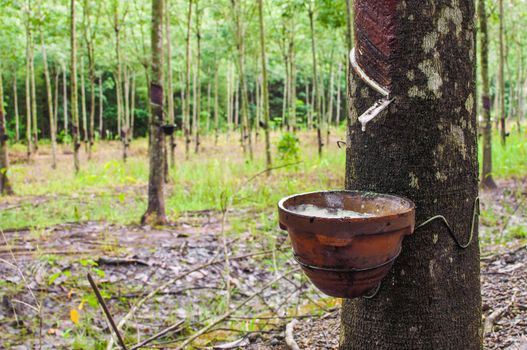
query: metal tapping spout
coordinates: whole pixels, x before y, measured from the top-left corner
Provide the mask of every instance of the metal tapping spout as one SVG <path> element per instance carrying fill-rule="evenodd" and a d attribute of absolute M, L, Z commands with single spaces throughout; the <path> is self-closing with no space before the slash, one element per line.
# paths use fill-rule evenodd
<path fill-rule="evenodd" d="M 354 47 L 350 53 L 350 63 L 353 68 L 359 77 L 367 84 L 373 89 L 384 96 L 375 102 L 372 106 L 361 115 L 358 119 L 361 124 L 361 128 L 363 132 L 366 131 L 366 127 L 368 123 L 376 117 L 390 105 L 394 100 L 390 95 L 390 91 L 386 88 L 382 86 L 374 80 L 367 75 L 364 71 L 359 65 L 356 58 L 356 51 Z"/>

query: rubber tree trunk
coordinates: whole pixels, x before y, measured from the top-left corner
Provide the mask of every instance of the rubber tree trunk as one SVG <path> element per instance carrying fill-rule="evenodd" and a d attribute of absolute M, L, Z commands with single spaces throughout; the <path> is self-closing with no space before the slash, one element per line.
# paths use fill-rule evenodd
<path fill-rule="evenodd" d="M 313 111 L 315 115 L 316 121 L 317 136 L 318 148 L 318 153 L 321 157 L 323 147 L 321 126 L 322 122 L 320 107 L 320 94 L 318 80 L 317 65 L 316 42 L 315 28 L 314 17 L 314 4 L 309 0 L 308 14 L 309 18 L 310 25 L 311 41 L 312 65 L 313 85 L 314 96 L 313 103 Z"/>
<path fill-rule="evenodd" d="M 201 74 L 200 76 L 201 68 L 201 28 L 199 6 L 199 0 L 193 0 L 195 4 L 196 32 L 196 41 L 197 45 L 196 50 L 196 69 L 194 73 L 194 102 L 195 100 L 194 113 L 195 119 L 194 130 L 195 148 L 194 150 L 196 154 L 199 152 L 200 144 L 200 132 L 201 110 Z"/>
<path fill-rule="evenodd" d="M 394 100 L 391 106 L 372 121 L 363 133 L 358 119 L 380 96 L 352 70 L 350 74 L 350 115 L 347 145 L 346 188 L 401 195 L 411 199 L 416 203 L 418 224 L 435 215 L 444 215 L 452 226 L 460 242 L 468 242 L 474 203 L 478 195 L 477 133 L 475 110 L 475 55 L 474 2 L 469 0 L 451 0 L 424 3 L 420 0 L 356 0 L 355 5 L 355 24 L 358 63 L 370 78 L 389 89 Z M 388 276 L 384 280 L 377 295 L 371 299 L 363 298 L 345 301 L 342 308 L 341 349 L 482 349 L 480 277 L 480 263 L 476 221 L 473 241 L 466 250 L 460 249 L 449 235 L 444 225 L 436 222 L 422 228 L 403 242 L 402 252 Z M 384 27 L 372 26 L 364 19 L 371 19 Z"/>
<path fill-rule="evenodd" d="M 36 86 L 35 72 L 34 53 L 34 49 L 33 44 L 31 41 L 30 50 L 30 64 L 31 86 L 31 110 L 32 122 L 33 144 L 33 151 L 35 154 L 38 150 L 38 122 L 37 109 Z"/>
<path fill-rule="evenodd" d="M 168 105 L 168 124 L 175 124 L 174 98 L 173 83 L 172 58 L 171 28 L 169 18 L 170 18 L 169 14 L 170 12 L 167 6 L 166 12 L 165 23 L 166 38 L 167 58 L 167 81 L 168 79 L 167 89 L 168 99 L 167 97 Z M 173 132 L 169 138 L 169 156 L 170 166 L 175 169 L 175 151 L 176 147 L 175 136 Z"/>
<path fill-rule="evenodd" d="M 504 145 L 506 144 L 506 127 L 505 96 L 504 73 L 505 59 L 504 40 L 505 42 L 504 29 L 504 17 L 503 0 L 499 0 L 499 39 L 498 37 L 499 45 L 499 62 L 498 67 L 499 97 L 499 112 L 500 130 L 501 144 Z"/>
<path fill-rule="evenodd" d="M 166 153 L 164 148 L 165 138 L 162 127 L 164 123 L 163 100 L 164 102 L 163 89 L 163 28 L 164 10 L 165 12 L 164 0 L 152 0 L 152 13 L 151 44 L 152 54 L 150 92 L 150 101 L 152 113 L 150 129 L 151 135 L 150 165 L 148 191 L 148 208 L 141 220 L 142 224 L 157 225 L 161 225 L 167 222 L 165 211 L 164 190 L 164 169 Z"/>
<path fill-rule="evenodd" d="M 3 103 L 3 86 L 2 73 L 0 70 L 0 195 L 12 195 L 13 193 L 8 177 L 8 169 L 9 165 L 7 145 L 7 131 L 6 126 L 5 113 Z"/>
<path fill-rule="evenodd" d="M 30 53 L 31 39 L 31 32 L 29 24 L 27 24 L 26 29 L 26 63 L 25 72 L 26 78 L 25 85 L 26 119 L 26 137 L 27 155 L 27 159 L 29 160 L 33 152 L 31 133 L 32 124 L 31 109 L 31 71 L 30 67 L 31 63 Z M 29 17 L 27 20 L 29 21 Z"/>
<path fill-rule="evenodd" d="M 56 167 L 56 134 L 54 116 L 55 115 L 53 105 L 53 101 L 51 81 L 47 60 L 47 56 L 43 33 L 42 29 L 40 29 L 40 36 L 44 69 L 48 108 L 49 118 L 50 134 L 52 150 L 52 163 L 51 165 L 54 170 Z"/>
<path fill-rule="evenodd" d="M 15 118 L 15 142 L 18 143 L 20 139 L 19 126 L 19 119 L 18 100 L 17 81 L 16 74 L 13 74 L 13 99 Z M 16 73 L 16 68 L 15 71 Z"/>
<path fill-rule="evenodd" d="M 77 60 L 76 62 L 77 49 L 75 7 L 75 0 L 71 0 L 70 10 L 71 12 L 70 24 L 71 26 L 70 30 L 71 48 L 71 102 L 72 120 L 73 128 L 72 126 L 73 145 L 74 167 L 76 173 L 78 173 L 80 169 L 80 162 L 79 151 L 81 146 L 80 143 L 78 105 L 77 76 Z"/>
<path fill-rule="evenodd" d="M 99 128 L 99 136 L 102 140 L 104 137 L 103 133 L 104 129 L 103 117 L 104 101 L 103 96 L 102 73 L 99 77 Z"/>
<path fill-rule="evenodd" d="M 67 74 L 66 65 L 65 65 L 61 68 L 63 68 L 63 115 L 63 120 L 64 136 L 69 135 L 68 124 L 68 104 L 67 83 Z"/>
<path fill-rule="evenodd" d="M 190 107 L 191 89 L 190 85 L 191 75 L 191 39 L 192 17 L 192 0 L 188 0 L 187 26 L 186 41 L 186 67 L 185 90 L 185 100 L 183 117 L 184 119 L 183 123 L 185 142 L 185 153 L 187 160 L 189 156 L 189 150 L 191 141 L 190 118 Z"/>
<path fill-rule="evenodd" d="M 485 5 L 485 0 L 478 0 L 478 12 L 480 32 L 480 61 L 481 71 L 482 93 L 483 131 L 483 153 L 482 176 L 482 186 L 486 188 L 497 188 L 492 176 L 492 125 L 490 109 L 489 67 L 489 45 L 488 34 L 487 17 Z"/>
<path fill-rule="evenodd" d="M 263 12 L 263 0 L 258 0 L 259 20 L 260 42 L 260 47 L 262 71 L 262 83 L 263 109 L 263 125 L 265 136 L 265 144 L 266 164 L 269 169 L 272 165 L 271 149 L 270 138 L 270 134 L 269 99 L 268 77 L 267 70 L 266 48 L 265 39 L 265 30 Z"/>

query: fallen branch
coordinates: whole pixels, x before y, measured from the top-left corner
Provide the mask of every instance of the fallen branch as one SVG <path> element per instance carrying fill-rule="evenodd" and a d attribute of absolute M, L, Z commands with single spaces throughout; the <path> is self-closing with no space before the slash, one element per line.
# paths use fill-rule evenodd
<path fill-rule="evenodd" d="M 298 345 L 294 339 L 294 335 L 293 334 L 295 325 L 298 323 L 298 319 L 294 319 L 286 325 L 285 338 L 286 343 L 291 350 L 300 350 L 299 346 Z"/>
<path fill-rule="evenodd" d="M 151 265 L 147 262 L 143 260 L 132 258 L 133 259 L 122 258 L 104 257 L 100 257 L 97 261 L 98 265 L 126 265 L 135 264 L 147 266 Z"/>
<path fill-rule="evenodd" d="M 300 271 L 300 269 L 296 268 L 285 273 L 264 285 L 263 287 L 238 304 L 232 309 L 225 313 L 221 316 L 217 318 L 208 325 L 192 335 L 192 336 L 188 338 L 181 344 L 175 350 L 180 350 L 184 349 L 191 343 L 196 339 L 207 332 L 215 326 L 228 318 L 238 310 L 264 291 L 275 283 L 287 276 L 293 273 Z"/>
<path fill-rule="evenodd" d="M 121 335 L 105 302 L 97 286 L 89 272 L 87 276 L 89 282 L 92 288 L 107 319 L 118 340 L 119 344 L 123 350 L 128 350 Z"/>
<path fill-rule="evenodd" d="M 170 332 L 179 328 L 184 322 L 185 321 L 181 321 L 159 332 L 151 337 L 146 339 L 130 348 L 130 350 L 136 350 L 141 348 L 153 341 L 165 335 Z"/>
<path fill-rule="evenodd" d="M 494 325 L 503 315 L 509 308 L 512 305 L 512 301 L 506 305 L 493 311 L 488 317 L 486 317 L 484 325 L 484 335 L 491 333 Z"/>

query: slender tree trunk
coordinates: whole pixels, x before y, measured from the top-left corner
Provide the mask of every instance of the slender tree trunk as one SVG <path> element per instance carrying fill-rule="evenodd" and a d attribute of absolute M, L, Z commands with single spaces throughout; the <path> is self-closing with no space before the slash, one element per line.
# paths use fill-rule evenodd
<path fill-rule="evenodd" d="M 336 119 L 335 126 L 338 128 L 340 125 L 341 102 L 341 91 L 342 71 L 342 64 L 340 61 L 338 66 L 337 83 L 337 90 L 336 111 Z"/>
<path fill-rule="evenodd" d="M 128 74 L 128 68 L 125 64 L 123 71 L 123 86 L 124 90 L 123 94 L 124 100 L 123 102 L 124 106 L 124 117 L 122 122 L 123 130 L 123 140 L 124 144 L 123 153 L 123 160 L 126 161 L 128 157 L 128 150 L 130 143 L 130 80 Z"/>
<path fill-rule="evenodd" d="M 231 79 L 232 71 L 231 66 L 229 61 L 227 71 L 227 80 L 226 78 L 227 86 L 226 104 L 227 108 L 227 118 L 226 116 L 227 122 L 227 131 L 226 136 L 228 140 L 229 136 L 229 135 L 231 131 L 232 117 L 232 82 L 231 84 L 232 77 Z"/>
<path fill-rule="evenodd" d="M 289 66 L 287 56 L 285 56 L 285 73 L 283 90 L 282 107 L 282 118 L 281 127 L 286 126 L 287 131 L 289 128 L 289 123 L 287 109 L 288 111 L 288 103 L 289 97 L 288 99 L 289 89 Z"/>
<path fill-rule="evenodd" d="M 33 142 L 33 151 L 36 153 L 38 150 L 38 125 L 37 111 L 36 88 L 35 73 L 34 56 L 34 52 L 33 43 L 31 40 L 30 51 L 30 63 L 31 85 L 31 110 L 32 120 Z"/>
<path fill-rule="evenodd" d="M 126 162 L 128 155 L 127 132 L 123 114 L 123 98 L 122 87 L 123 89 L 122 80 L 122 72 L 121 51 L 120 44 L 121 36 L 120 38 L 121 22 L 119 16 L 119 1 L 114 1 L 114 24 L 115 42 L 116 44 L 115 49 L 117 65 L 117 70 L 115 79 L 116 81 L 117 107 L 118 131 L 123 147 L 123 161 Z"/>
<path fill-rule="evenodd" d="M 214 118 L 215 138 L 215 144 L 217 145 L 218 141 L 219 131 L 219 115 L 218 84 L 218 69 L 215 70 L 214 92 Z"/>
<path fill-rule="evenodd" d="M 310 130 L 312 129 L 312 107 L 311 100 L 310 95 L 311 97 L 309 86 L 309 85 L 306 81 L 305 88 L 305 102 L 307 109 L 307 129 Z"/>
<path fill-rule="evenodd" d="M 233 119 L 234 119 L 233 124 L 233 129 L 237 130 L 239 126 L 239 105 L 240 107 L 239 99 L 240 87 L 239 80 L 236 80 L 236 82 L 233 87 L 234 87 L 233 92 L 234 93 L 233 98 L 234 103 L 233 110 L 234 108 L 233 114 L 234 112 Z M 234 73 L 233 76 L 235 80 L 236 78 L 235 74 Z"/>
<path fill-rule="evenodd" d="M 430 7 L 419 0 L 396 1 L 373 3 L 369 0 L 356 0 L 357 61 L 366 75 L 388 89 L 395 100 L 383 114 L 374 118 L 364 133 L 358 119 L 380 96 L 365 83 L 353 69 L 350 79 L 350 118 L 347 147 L 346 188 L 401 195 L 413 200 L 416 205 L 417 224 L 435 215 L 442 215 L 447 218 L 460 242 L 465 243 L 469 240 L 474 204 L 478 195 L 477 132 L 475 109 L 475 55 L 474 2 L 467 0 L 447 0 Z M 373 299 L 362 298 L 345 301 L 342 310 L 341 349 L 453 349 L 480 350 L 482 345 L 479 243 L 476 222 L 473 241 L 464 251 L 455 244 L 444 225 L 436 223 L 421 228 L 405 239 L 401 253 Z M 377 32 L 378 27 L 365 26 L 366 19 L 382 24 L 383 31 Z M 368 47 L 368 37 L 377 44 Z"/>
<path fill-rule="evenodd" d="M 237 57 L 238 65 L 239 81 L 241 97 L 241 124 L 242 143 L 244 150 L 249 152 L 249 158 L 253 160 L 252 143 L 252 139 L 250 131 L 248 104 L 248 95 L 245 72 L 245 30 L 242 21 L 242 15 L 241 0 L 231 0 L 233 8 L 236 30 L 236 44 L 238 53 Z"/>
<path fill-rule="evenodd" d="M 129 140 L 129 144 L 133 140 L 135 123 L 135 115 L 136 83 L 136 78 L 135 73 L 134 73 L 131 78 L 131 86 L 130 91 L 131 89 L 130 104 L 130 125 Z"/>
<path fill-rule="evenodd" d="M 480 32 L 480 59 L 481 71 L 482 93 L 483 118 L 484 122 L 483 137 L 483 154 L 482 177 L 482 186 L 488 188 L 496 188 L 496 185 L 493 179 L 492 172 L 492 124 L 490 111 L 489 66 L 488 60 L 489 52 L 489 45 L 488 34 L 487 17 L 485 5 L 485 0 L 478 0 L 478 12 Z"/>
<path fill-rule="evenodd" d="M 64 65 L 63 68 L 63 112 L 64 134 L 65 136 L 69 135 L 68 114 L 68 104 L 67 83 L 67 74 L 66 65 Z"/>
<path fill-rule="evenodd" d="M 309 0 L 308 14 L 309 18 L 311 35 L 312 66 L 314 97 L 314 108 L 313 108 L 316 118 L 317 137 L 318 147 L 318 153 L 320 157 L 322 154 L 322 149 L 323 145 L 322 140 L 321 124 L 322 124 L 320 109 L 320 103 L 318 81 L 317 67 L 316 44 L 316 39 L 314 23 L 314 11 L 312 2 Z"/>
<path fill-rule="evenodd" d="M 500 96 L 499 104 L 500 122 L 501 125 L 500 132 L 502 146 L 506 144 L 506 131 L 505 108 L 505 96 L 504 73 L 505 58 L 504 53 L 504 17 L 503 0 L 499 0 L 499 59 L 498 76 Z"/>
<path fill-rule="evenodd" d="M 17 81 L 16 74 L 13 74 L 13 99 L 15 118 L 15 142 L 18 143 L 20 139 L 19 126 L 19 117 L 18 102 Z"/>
<path fill-rule="evenodd" d="M 175 122 L 174 101 L 173 80 L 172 61 L 171 28 L 169 19 L 170 15 L 169 7 L 168 5 L 166 10 L 165 25 L 166 37 L 167 59 L 167 76 L 168 82 L 167 86 L 168 116 L 168 123 L 173 125 Z M 169 156 L 170 166 L 175 169 L 175 151 L 176 147 L 175 136 L 173 132 L 169 138 Z"/>
<path fill-rule="evenodd" d="M 150 91 L 150 101 L 152 113 L 150 130 L 151 136 L 150 169 L 148 191 L 148 208 L 141 220 L 143 224 L 156 225 L 161 225 L 166 224 L 167 220 L 165 212 L 164 189 L 164 173 L 163 168 L 165 163 L 164 136 L 162 127 L 164 123 L 163 100 L 164 102 L 163 91 L 163 23 L 165 6 L 164 5 L 164 0 L 152 0 L 152 25 L 151 38 L 152 55 Z"/>
<path fill-rule="evenodd" d="M 353 37 L 352 14 L 352 0 L 346 0 L 346 36 L 347 52 L 344 57 L 346 64 L 346 96 L 349 96 L 349 84 L 347 71 L 348 73 L 350 66 L 349 54 L 352 49 L 353 45 Z M 350 103 L 348 98 L 345 98 L 346 104 L 346 110 L 350 110 Z"/>
<path fill-rule="evenodd" d="M 70 31 L 71 41 L 71 99 L 72 121 L 73 125 L 72 132 L 73 139 L 74 167 L 76 173 L 78 173 L 80 169 L 80 164 L 79 151 L 81 146 L 80 143 L 79 127 L 78 104 L 77 74 L 77 60 L 76 62 L 77 50 L 76 25 L 75 10 L 75 0 L 71 0 L 70 11 L 71 9 L 71 16 L 70 23 L 71 27 Z"/>
<path fill-rule="evenodd" d="M 288 115 L 289 123 L 293 132 L 296 132 L 296 100 L 297 96 L 296 91 L 296 65 L 295 42 L 295 20 L 293 16 L 290 20 L 290 30 L 288 50 L 289 52 L 289 91 L 288 95 L 289 103 Z"/>
<path fill-rule="evenodd" d="M 33 152 L 32 137 L 31 139 L 32 132 L 31 130 L 32 126 L 31 103 L 31 58 L 30 54 L 31 40 L 31 30 L 29 22 L 26 29 L 26 73 L 25 91 L 26 113 L 26 134 L 27 154 L 27 158 L 29 161 Z M 30 21 L 28 13 L 28 22 Z"/>
<path fill-rule="evenodd" d="M 266 163 L 268 169 L 272 166 L 272 161 L 270 139 L 270 133 L 269 128 L 270 124 L 269 111 L 269 95 L 266 52 L 265 33 L 264 19 L 263 10 L 263 0 L 258 0 L 259 18 L 260 44 L 261 63 L 262 69 L 262 77 L 263 109 L 263 119 L 265 138 L 265 143 Z"/>
<path fill-rule="evenodd" d="M 102 140 L 104 137 L 104 133 L 103 135 L 104 130 L 103 115 L 104 106 L 103 91 L 102 76 L 102 72 L 99 78 L 99 135 Z"/>
<path fill-rule="evenodd" d="M 207 84 L 207 111 L 206 128 L 206 132 L 208 136 L 210 129 L 211 109 L 211 90 L 212 86 L 210 80 Z"/>
<path fill-rule="evenodd" d="M 42 55 L 44 67 L 44 72 L 46 87 L 48 107 L 49 118 L 50 132 L 52 151 L 52 163 L 51 165 L 54 170 L 56 167 L 56 134 L 54 116 L 53 102 L 51 82 L 48 66 L 46 50 L 44 42 L 44 38 L 42 28 L 40 28 L 40 36 L 42 51 Z"/>
<path fill-rule="evenodd" d="M 81 113 L 82 117 L 83 135 L 83 141 L 85 146 L 85 150 L 87 154 L 88 152 L 88 126 L 87 122 L 86 101 L 85 78 L 84 61 L 83 57 L 82 59 L 81 57 L 81 73 L 80 71 L 81 79 Z"/>
<path fill-rule="evenodd" d="M 0 70 L 0 195 L 12 195 L 13 191 L 10 182 L 8 178 L 8 174 L 9 162 L 7 144 L 7 134 L 5 113 L 3 103 L 4 96 L 3 89 L 3 84 L 2 73 Z"/>
<path fill-rule="evenodd" d="M 195 136 L 195 153 L 199 153 L 200 141 L 201 100 L 201 79 L 200 75 L 201 67 L 201 29 L 199 7 L 199 0 L 192 0 L 195 2 L 196 34 L 197 49 L 196 56 L 196 69 L 194 77 L 195 78 L 194 85 L 195 90 L 194 95 L 195 100 L 194 113 L 196 117 L 196 122 L 194 126 Z"/>
<path fill-rule="evenodd" d="M 186 45 L 186 69 L 185 90 L 186 92 L 185 97 L 184 120 L 185 151 L 186 156 L 187 160 L 189 156 L 189 151 L 191 139 L 190 128 L 190 105 L 191 91 L 190 87 L 191 71 L 191 39 L 192 17 L 192 0 L 188 0 L 187 28 Z"/>
<path fill-rule="evenodd" d="M 255 81 L 255 97 L 256 111 L 256 115 L 255 126 L 256 124 L 255 133 L 255 143 L 256 145 L 259 141 L 260 129 L 261 122 L 262 124 L 261 117 L 262 104 L 261 99 L 262 101 L 261 94 L 261 77 L 262 76 L 258 75 Z"/>
<path fill-rule="evenodd" d="M 60 74 L 59 70 L 56 65 L 55 68 L 55 75 L 54 84 L 55 88 L 54 95 L 54 108 L 53 106 L 54 114 L 54 118 L 53 116 L 54 123 L 55 135 L 57 135 L 58 129 L 58 118 L 59 98 L 59 88 Z"/>
<path fill-rule="evenodd" d="M 334 84 L 334 78 L 333 63 L 331 58 L 330 63 L 330 78 L 328 92 L 329 90 L 329 98 L 327 110 L 327 115 L 326 119 L 327 123 L 326 128 L 327 132 L 326 137 L 326 144 L 329 145 L 330 140 L 331 126 L 333 119 L 333 106 Z"/>

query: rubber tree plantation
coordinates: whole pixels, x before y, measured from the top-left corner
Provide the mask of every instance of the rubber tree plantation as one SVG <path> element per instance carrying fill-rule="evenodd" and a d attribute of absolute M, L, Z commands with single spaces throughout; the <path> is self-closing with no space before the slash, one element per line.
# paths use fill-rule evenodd
<path fill-rule="evenodd" d="M 133 0 L 0 0 L 0 349 L 269 349 L 273 350 L 368 349 L 527 349 L 527 2 L 518 0 L 446 0 L 442 1 L 390 0 Z"/>

